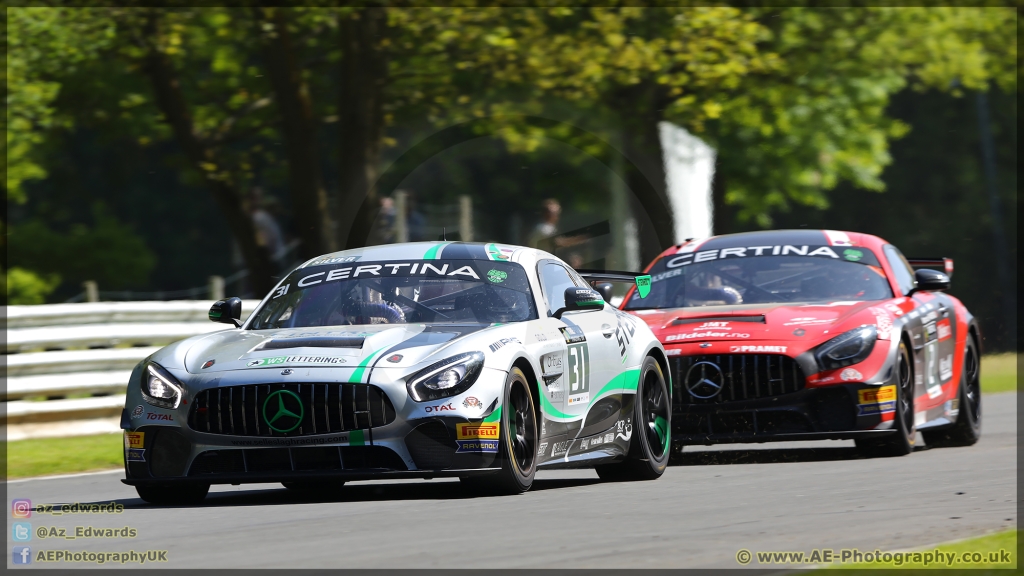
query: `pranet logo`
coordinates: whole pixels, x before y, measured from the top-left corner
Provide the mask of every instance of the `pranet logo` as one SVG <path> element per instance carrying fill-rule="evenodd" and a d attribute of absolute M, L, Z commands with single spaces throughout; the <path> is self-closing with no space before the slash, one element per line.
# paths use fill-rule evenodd
<path fill-rule="evenodd" d="M 263 405 L 262 413 L 264 421 L 272 430 L 283 433 L 289 432 L 295 429 L 301 424 L 304 414 L 304 408 L 300 397 L 295 393 L 288 390 L 277 390 L 269 395 Z"/>

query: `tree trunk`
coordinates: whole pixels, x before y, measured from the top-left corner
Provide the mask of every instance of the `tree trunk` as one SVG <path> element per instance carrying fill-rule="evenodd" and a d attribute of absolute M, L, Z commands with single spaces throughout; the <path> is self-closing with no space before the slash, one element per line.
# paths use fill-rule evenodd
<path fill-rule="evenodd" d="M 340 140 L 339 151 L 339 196 L 337 220 L 340 240 L 345 248 L 365 246 L 370 239 L 370 231 L 379 209 L 376 188 L 380 147 L 384 127 L 383 108 L 383 90 L 387 80 L 387 58 L 380 44 L 381 38 L 386 31 L 386 14 L 383 8 L 374 7 L 355 11 L 352 15 L 343 17 L 339 25 L 339 37 L 342 54 L 340 65 L 340 83 L 338 106 Z"/>
<path fill-rule="evenodd" d="M 158 107 L 171 127 L 177 141 L 189 162 L 205 176 L 205 181 L 223 215 L 230 232 L 239 245 L 249 273 L 249 284 L 258 296 L 270 291 L 275 283 L 272 278 L 273 271 L 267 251 L 258 245 L 255 227 L 252 219 L 244 208 L 242 196 L 234 185 L 223 176 L 224 168 L 218 165 L 214 154 L 196 134 L 190 113 L 172 64 L 152 39 L 158 38 L 159 28 L 156 14 L 147 18 L 144 34 L 150 40 L 144 64 L 144 71 L 152 85 Z"/>
<path fill-rule="evenodd" d="M 302 78 L 302 71 L 297 62 L 284 9 L 255 9 L 257 26 L 265 22 L 274 27 L 266 33 L 261 30 L 263 51 L 275 97 L 281 111 L 282 128 L 287 146 L 289 188 L 293 214 L 301 243 L 299 250 L 302 259 L 308 259 L 337 249 L 321 171 L 319 149 L 316 136 L 317 128 L 308 87 Z"/>
<path fill-rule="evenodd" d="M 647 263 L 674 242 L 673 216 L 667 194 L 666 175 L 663 152 L 658 125 L 662 118 L 660 110 L 665 108 L 668 102 L 661 88 L 650 83 L 642 83 L 618 91 L 611 97 L 609 104 L 611 109 L 620 111 L 621 125 L 623 129 L 623 154 L 634 166 L 627 167 L 626 182 L 642 207 L 653 228 L 653 234 L 640 234 L 641 260 Z"/>

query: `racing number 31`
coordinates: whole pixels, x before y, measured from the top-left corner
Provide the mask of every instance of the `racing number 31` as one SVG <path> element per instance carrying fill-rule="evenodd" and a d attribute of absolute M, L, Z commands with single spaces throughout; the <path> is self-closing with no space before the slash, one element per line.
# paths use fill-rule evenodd
<path fill-rule="evenodd" d="M 569 382 L 570 386 L 569 395 L 569 403 L 572 404 L 589 400 L 589 385 L 590 369 L 588 345 L 584 343 L 568 345 Z"/>

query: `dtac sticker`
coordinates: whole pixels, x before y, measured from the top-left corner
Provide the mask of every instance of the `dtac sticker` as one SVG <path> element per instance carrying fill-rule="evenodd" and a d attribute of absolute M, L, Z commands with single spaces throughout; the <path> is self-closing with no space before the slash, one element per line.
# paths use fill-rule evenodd
<path fill-rule="evenodd" d="M 456 425 L 457 431 L 457 440 L 472 439 L 492 439 L 497 440 L 499 436 L 500 424 L 496 422 L 491 423 L 459 423 Z"/>
<path fill-rule="evenodd" d="M 650 275 L 645 275 L 643 276 L 637 276 L 635 279 L 635 283 L 637 287 L 637 291 L 641 299 L 646 298 L 650 291 L 651 287 L 651 283 L 652 279 Z"/>

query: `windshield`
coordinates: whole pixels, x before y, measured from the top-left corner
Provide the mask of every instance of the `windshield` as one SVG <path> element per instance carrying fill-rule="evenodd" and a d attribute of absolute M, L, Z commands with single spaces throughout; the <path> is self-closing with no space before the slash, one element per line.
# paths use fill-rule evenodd
<path fill-rule="evenodd" d="M 478 260 L 407 260 L 383 262 L 354 262 L 309 266 L 295 271 L 276 289 L 266 304 L 256 311 L 249 330 L 301 327 L 378 324 L 437 323 L 501 323 L 522 321 L 538 318 L 526 273 L 519 264 Z"/>
<path fill-rule="evenodd" d="M 662 258 L 651 269 L 652 283 L 649 295 L 642 300 L 635 291 L 624 308 L 628 310 L 719 305 L 802 302 L 879 300 L 892 297 L 891 288 L 873 254 L 868 249 L 806 246 L 786 247 L 779 251 L 772 247 L 755 247 L 761 250 L 737 248 L 673 255 Z M 772 255 L 772 252 L 781 252 L 787 255 Z"/>

